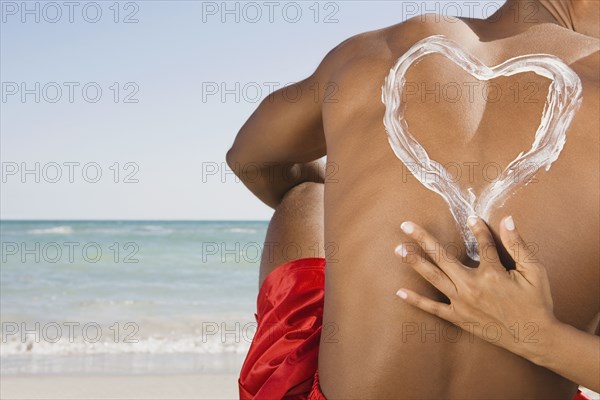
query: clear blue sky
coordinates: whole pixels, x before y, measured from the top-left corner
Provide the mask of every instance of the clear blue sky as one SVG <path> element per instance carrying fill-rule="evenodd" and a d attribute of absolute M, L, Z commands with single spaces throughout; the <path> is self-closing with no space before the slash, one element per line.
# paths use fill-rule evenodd
<path fill-rule="evenodd" d="M 504 1 L 378 1 L 224 2 L 174 1 L 94 2 L 78 2 L 70 7 L 59 1 L 48 6 L 46 2 L 0 1 L 0 77 L 2 82 L 0 155 L 2 163 L 2 179 L 0 195 L 0 218 L 12 219 L 268 219 L 272 213 L 229 174 L 223 177 L 224 155 L 239 128 L 269 90 L 307 77 L 328 51 L 349 36 L 398 23 L 420 11 L 426 11 L 482 17 L 494 12 Z M 222 99 L 223 89 L 231 90 Z"/>

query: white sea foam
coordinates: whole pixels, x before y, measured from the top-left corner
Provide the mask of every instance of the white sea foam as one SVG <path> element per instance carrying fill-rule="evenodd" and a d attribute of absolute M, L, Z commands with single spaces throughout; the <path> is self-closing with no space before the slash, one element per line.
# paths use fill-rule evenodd
<path fill-rule="evenodd" d="M 137 232 L 144 235 L 168 235 L 173 233 L 174 231 L 173 229 L 162 227 L 164 226 L 152 225 L 145 225 L 140 228 L 141 229 Z"/>
<path fill-rule="evenodd" d="M 237 233 L 256 233 L 257 231 L 256 229 L 248 228 L 230 228 L 225 230 L 226 232 Z"/>
<path fill-rule="evenodd" d="M 25 341 L 18 335 L 3 337 L 0 346 L 0 352 L 3 357 L 28 354 L 37 355 L 77 355 L 100 354 L 219 354 L 230 353 L 243 354 L 247 352 L 255 332 L 255 324 L 245 326 L 237 332 L 233 331 L 227 334 L 207 332 L 193 335 L 189 334 L 177 337 L 156 335 L 145 338 L 136 339 L 135 336 L 128 338 L 123 333 L 117 342 L 112 336 L 113 332 L 104 332 L 108 337 L 93 343 L 94 337 L 85 340 L 81 337 L 69 338 L 66 334 L 54 342 L 54 336 L 45 341 L 43 335 L 39 335 L 37 339 L 30 334 Z"/>
<path fill-rule="evenodd" d="M 60 235 L 72 234 L 74 231 L 72 227 L 70 226 L 56 226 L 56 227 L 32 229 L 28 231 L 28 233 L 33 234 L 62 234 Z"/>

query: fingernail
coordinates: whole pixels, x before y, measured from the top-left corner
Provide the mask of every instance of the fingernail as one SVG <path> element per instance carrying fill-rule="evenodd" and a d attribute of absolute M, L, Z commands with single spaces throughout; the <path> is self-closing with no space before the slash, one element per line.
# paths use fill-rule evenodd
<path fill-rule="evenodd" d="M 402 257 L 406 257 L 407 256 L 407 252 L 405 246 L 402 244 L 401 244 L 397 246 L 395 250 L 396 254 L 397 254 Z"/>
<path fill-rule="evenodd" d="M 515 229 L 514 221 L 513 220 L 512 216 L 508 216 L 508 217 L 504 219 L 504 224 L 506 229 L 510 231 L 514 231 Z"/>
<path fill-rule="evenodd" d="M 406 299 L 408 296 L 407 292 L 406 292 L 402 290 L 398 290 L 396 294 L 399 297 L 403 299 Z"/>
<path fill-rule="evenodd" d="M 408 234 L 412 234 L 414 231 L 414 224 L 410 222 L 406 221 L 401 224 L 401 228 L 404 233 Z"/>
<path fill-rule="evenodd" d="M 470 226 L 475 226 L 477 222 L 478 218 L 477 216 L 471 215 L 473 216 L 469 216 L 467 220 L 467 224 Z"/>

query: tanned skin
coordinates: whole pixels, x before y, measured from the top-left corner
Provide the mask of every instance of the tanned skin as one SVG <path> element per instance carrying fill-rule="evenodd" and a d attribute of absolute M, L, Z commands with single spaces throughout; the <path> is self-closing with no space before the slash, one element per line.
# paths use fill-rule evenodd
<path fill-rule="evenodd" d="M 487 222 L 496 238 L 501 218 L 511 214 L 519 223 L 519 232 L 535 250 L 537 258 L 547 270 L 557 320 L 591 334 L 597 330 L 600 306 L 599 241 L 600 161 L 599 142 L 599 48 L 596 24 L 579 22 L 574 26 L 585 26 L 585 35 L 560 25 L 545 1 L 509 1 L 494 17 L 487 20 L 455 19 L 431 15 L 414 18 L 398 25 L 350 38 L 330 52 L 312 76 L 296 85 L 305 94 L 293 103 L 282 89 L 265 100 L 241 130 L 226 159 L 253 193 L 275 208 L 290 189 L 305 181 L 325 182 L 324 237 L 327 260 L 324 317 L 319 359 L 319 371 L 323 393 L 329 399 L 439 398 L 570 399 L 578 385 L 516 354 L 464 332 L 458 338 L 456 326 L 398 299 L 395 292 L 402 286 L 436 301 L 449 302 L 445 296 L 393 253 L 398 243 L 412 240 L 399 229 L 402 221 L 414 221 L 447 246 L 453 246 L 461 263 L 472 267 L 455 222 L 441 197 L 425 188 L 392 153 L 382 121 L 385 109 L 380 99 L 383 81 L 398 58 L 419 40 L 434 35 L 444 35 L 490 66 L 520 55 L 543 53 L 558 56 L 577 73 L 583 84 L 583 103 L 567 132 L 566 146 L 549 171 L 538 171 L 536 179 L 510 197 L 502 207 L 493 210 Z M 503 95 L 493 102 L 484 99 L 481 83 L 471 99 L 465 85 L 461 100 L 450 102 L 442 91 L 422 97 L 420 93 L 406 98 L 406 116 L 412 133 L 434 159 L 445 165 L 458 165 L 461 185 L 480 193 L 495 172 L 484 165 L 504 166 L 530 147 L 545 103 L 549 81 L 531 72 L 492 80 Z M 478 82 L 440 55 L 429 55 L 407 72 L 406 81 L 430 89 L 440 85 Z M 534 338 L 547 333 L 519 327 L 521 337 Z M 262 165 L 259 175 L 250 177 L 242 166 Z M 315 160 L 327 155 L 327 173 Z M 314 87 L 322 88 L 317 102 L 314 97 Z"/>

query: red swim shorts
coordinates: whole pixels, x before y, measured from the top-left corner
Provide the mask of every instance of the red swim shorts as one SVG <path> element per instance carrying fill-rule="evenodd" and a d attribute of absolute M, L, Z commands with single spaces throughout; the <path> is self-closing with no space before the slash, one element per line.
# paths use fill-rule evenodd
<path fill-rule="evenodd" d="M 325 258 L 306 258 L 288 262 L 278 267 L 267 276 L 259 291 L 256 317 L 258 325 L 254 338 L 242 368 L 239 380 L 240 399 L 273 400 L 277 399 L 294 400 L 326 400 L 320 390 L 317 369 L 323 310 Z M 590 400 L 587 396 L 578 391 L 573 400 Z"/>
<path fill-rule="evenodd" d="M 318 391 L 318 381 L 314 379 L 318 365 L 318 356 L 322 322 L 323 307 L 325 258 L 305 258 L 288 262 L 278 267 L 269 274 L 259 290 L 256 317 L 258 326 L 239 378 L 240 399 L 316 399 L 325 399 Z M 311 394 L 314 387 L 317 392 Z"/>

